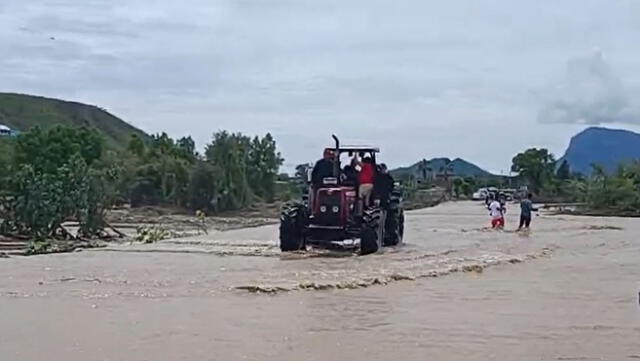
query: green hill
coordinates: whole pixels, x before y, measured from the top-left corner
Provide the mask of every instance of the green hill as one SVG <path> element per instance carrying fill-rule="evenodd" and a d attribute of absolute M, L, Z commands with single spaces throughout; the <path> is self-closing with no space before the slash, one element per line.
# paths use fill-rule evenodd
<path fill-rule="evenodd" d="M 0 93 L 0 123 L 20 131 L 25 131 L 36 125 L 46 129 L 58 125 L 77 127 L 83 126 L 95 129 L 104 136 L 108 144 L 117 148 L 125 147 L 131 135 L 136 134 L 146 139 L 148 135 L 141 130 L 134 127 L 104 110 L 94 106 L 79 103 L 28 95 L 9 93 Z"/>
<path fill-rule="evenodd" d="M 450 161 L 448 158 L 434 158 L 427 161 L 426 167 L 430 169 L 429 172 L 442 173 L 444 169 L 449 162 L 452 169 L 453 175 L 463 177 L 478 177 L 480 178 L 493 176 L 492 174 L 471 163 L 459 158 Z M 409 176 L 420 177 L 422 173 L 422 169 L 421 162 L 418 162 L 411 166 L 395 169 L 390 172 L 396 177 L 402 177 Z"/>

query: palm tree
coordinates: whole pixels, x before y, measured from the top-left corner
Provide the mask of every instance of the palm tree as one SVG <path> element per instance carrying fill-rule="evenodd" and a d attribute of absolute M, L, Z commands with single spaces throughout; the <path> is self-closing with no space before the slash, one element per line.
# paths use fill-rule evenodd
<path fill-rule="evenodd" d="M 427 171 L 431 169 L 428 167 L 428 163 L 426 159 L 423 159 L 420 163 L 418 167 L 420 172 L 421 172 L 423 181 L 426 180 L 427 176 Z"/>
<path fill-rule="evenodd" d="M 450 176 L 453 175 L 453 164 L 450 159 L 445 159 L 445 164 L 444 166 L 440 168 L 440 171 L 443 176 L 446 186 L 446 190 L 450 197 L 452 194 L 452 185 L 450 181 Z"/>

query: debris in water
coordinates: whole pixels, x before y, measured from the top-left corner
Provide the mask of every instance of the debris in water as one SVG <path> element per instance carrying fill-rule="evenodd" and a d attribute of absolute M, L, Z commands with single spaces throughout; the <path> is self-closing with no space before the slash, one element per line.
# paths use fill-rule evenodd
<path fill-rule="evenodd" d="M 274 293 L 286 291 L 290 291 L 292 290 L 282 287 L 277 287 L 254 285 L 251 285 L 247 286 L 240 286 L 236 287 L 236 289 L 241 290 L 245 290 L 252 293 L 269 293 L 273 294 Z"/>
<path fill-rule="evenodd" d="M 583 229 L 590 230 L 624 230 L 622 227 L 606 225 L 590 225 L 588 226 L 587 226 Z"/>
<path fill-rule="evenodd" d="M 415 277 L 406 275 L 397 274 L 393 274 L 390 276 L 391 280 L 396 281 L 407 280 L 414 281 L 415 279 Z"/>
<path fill-rule="evenodd" d="M 483 271 L 484 267 L 480 265 L 474 264 L 476 265 L 466 265 L 462 267 L 462 271 L 465 272 L 470 272 L 483 273 Z"/>
<path fill-rule="evenodd" d="M 300 282 L 298 286 L 299 289 L 306 289 L 321 290 L 325 290 L 334 288 L 334 285 L 328 284 L 321 284 L 313 282 Z"/>

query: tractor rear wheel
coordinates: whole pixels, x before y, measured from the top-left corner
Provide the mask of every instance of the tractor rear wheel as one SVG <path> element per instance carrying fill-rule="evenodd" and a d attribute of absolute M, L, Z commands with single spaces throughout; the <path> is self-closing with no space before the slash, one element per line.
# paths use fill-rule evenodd
<path fill-rule="evenodd" d="M 361 229 L 360 254 L 363 255 L 371 254 L 376 252 L 382 247 L 382 240 L 384 237 L 384 229 L 383 212 L 380 208 L 375 208 L 364 211 Z"/>
<path fill-rule="evenodd" d="M 404 230 L 404 215 L 402 209 L 393 209 L 388 211 L 387 216 L 385 228 L 384 246 L 395 246 L 402 242 Z"/>
<path fill-rule="evenodd" d="M 299 204 L 295 204 L 284 209 L 281 214 L 280 231 L 280 247 L 281 251 L 286 252 L 301 250 L 305 248 L 305 240 L 304 231 L 306 212 L 304 205 Z"/>

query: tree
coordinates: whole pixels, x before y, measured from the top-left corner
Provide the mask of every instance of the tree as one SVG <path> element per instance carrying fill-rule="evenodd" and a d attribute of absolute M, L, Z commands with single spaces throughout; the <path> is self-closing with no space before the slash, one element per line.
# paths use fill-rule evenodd
<path fill-rule="evenodd" d="M 453 164 L 450 159 L 446 158 L 444 161 L 444 165 L 440 168 L 440 172 L 444 179 L 446 187 L 446 191 L 451 197 L 453 189 L 450 179 L 451 175 L 453 175 Z"/>
<path fill-rule="evenodd" d="M 275 194 L 275 185 L 279 168 L 283 161 L 280 154 L 277 151 L 276 142 L 268 132 L 262 139 L 256 137 L 252 140 L 247 157 L 249 185 L 255 194 L 270 202 L 273 201 Z"/>
<path fill-rule="evenodd" d="M 164 204 L 183 206 L 188 203 L 187 196 L 190 172 L 196 160 L 194 141 L 189 137 L 183 138 L 176 142 L 164 132 L 153 137 L 146 145 L 138 136 L 133 136 L 129 142 L 128 153 L 122 156 L 124 169 L 123 182 L 119 187 L 120 191 L 126 194 L 133 206 Z"/>
<path fill-rule="evenodd" d="M 427 173 L 432 170 L 428 167 L 428 163 L 426 159 L 422 159 L 418 167 L 422 177 L 423 182 L 424 181 L 426 181 L 427 177 Z"/>
<path fill-rule="evenodd" d="M 236 209 L 248 205 L 257 196 L 267 201 L 273 201 L 275 194 L 275 187 L 279 168 L 283 160 L 277 151 L 276 142 L 270 134 L 266 134 L 263 138 L 255 137 L 251 139 L 239 133 L 232 134 L 223 131 L 214 134 L 212 142 L 206 147 L 205 157 L 208 162 L 216 167 L 219 173 L 218 177 L 219 193 L 217 198 L 219 201 L 217 206 L 221 209 Z"/>
<path fill-rule="evenodd" d="M 180 138 L 177 142 L 177 145 L 178 149 L 182 151 L 182 157 L 186 159 L 195 159 L 197 156 L 195 149 L 195 143 L 191 136 L 187 136 L 189 137 L 184 137 Z"/>
<path fill-rule="evenodd" d="M 237 209 L 246 206 L 251 202 L 253 194 L 249 185 L 247 178 L 247 172 L 246 155 L 248 152 L 248 139 L 240 134 L 231 134 L 225 131 L 222 131 L 214 134 L 212 142 L 206 147 L 205 154 L 208 162 L 220 169 L 221 174 L 219 175 L 220 191 L 218 207 L 222 210 L 233 209 Z"/>
<path fill-rule="evenodd" d="M 453 178 L 453 192 L 456 198 L 460 198 L 461 196 L 470 197 L 473 192 L 473 179 Z"/>
<path fill-rule="evenodd" d="M 513 158 L 511 170 L 519 173 L 519 177 L 525 180 L 529 185 L 532 191 L 538 192 L 553 179 L 554 174 L 555 162 L 554 156 L 545 149 L 532 148 L 518 154 Z"/>
<path fill-rule="evenodd" d="M 129 140 L 129 142 L 127 148 L 129 152 L 138 157 L 143 157 L 145 153 L 146 149 L 146 147 L 144 141 L 136 134 L 132 134 Z"/>
<path fill-rule="evenodd" d="M 219 185 L 216 175 L 220 173 L 216 167 L 209 163 L 204 161 L 198 161 L 194 168 L 191 170 L 188 194 L 189 198 L 188 205 L 193 210 L 217 210 Z"/>
<path fill-rule="evenodd" d="M 112 199 L 113 190 L 109 185 L 114 183 L 117 174 L 108 162 L 103 159 L 102 138 L 94 132 L 86 129 L 56 127 L 46 131 L 36 128 L 22 135 L 18 139 L 12 161 L 14 171 L 7 182 L 3 197 L 0 197 L 0 208 L 3 212 L 3 222 L 2 231 L 17 233 L 29 236 L 35 240 L 42 240 L 56 235 L 63 222 L 69 219 L 76 219 L 80 226 L 80 233 L 89 236 L 97 234 L 103 227 L 104 210 L 108 208 Z"/>
<path fill-rule="evenodd" d="M 237 209 L 246 206 L 258 197 L 271 202 L 275 195 L 275 186 L 282 159 L 277 151 L 275 141 L 270 134 L 252 139 L 239 133 L 230 133 L 223 131 L 214 134 L 212 142 L 206 147 L 204 158 L 196 153 L 195 143 L 191 137 L 184 137 L 175 141 L 165 133 L 155 135 L 146 143 L 136 136 L 131 138 L 127 153 L 122 155 L 120 160 L 123 170 L 119 190 L 129 198 L 132 206 L 149 205 L 171 205 L 203 208 L 207 208 L 210 201 L 215 201 L 215 210 Z M 205 198 L 213 197 L 203 202 L 197 201 L 194 192 L 199 189 L 206 191 Z M 202 164 L 203 160 L 208 162 L 209 168 Z"/>
<path fill-rule="evenodd" d="M 10 176 L 12 172 L 11 168 L 13 156 L 14 140 L 10 138 L 0 138 L 0 197 L 2 197 L 2 190 L 6 188 L 6 182 Z"/>
<path fill-rule="evenodd" d="M 465 180 L 462 184 L 461 189 L 462 192 L 465 196 L 470 198 L 472 196 L 474 189 L 472 184 Z"/>
<path fill-rule="evenodd" d="M 561 180 L 567 180 L 571 178 L 571 170 L 569 165 L 566 159 L 564 159 L 558 168 L 556 172 L 556 177 Z"/>
<path fill-rule="evenodd" d="M 455 178 L 453 181 L 453 192 L 455 197 L 458 198 L 463 194 L 462 188 L 463 189 L 464 180 L 460 178 Z"/>
<path fill-rule="evenodd" d="M 103 155 L 104 144 L 104 140 L 96 131 L 85 128 L 74 128 L 57 126 L 45 131 L 38 127 L 34 127 L 29 131 L 20 135 L 17 139 L 15 150 L 14 160 L 15 164 L 31 164 L 36 172 L 54 173 L 60 167 L 69 162 L 70 158 L 76 154 L 82 157 L 87 166 L 90 166 Z"/>

